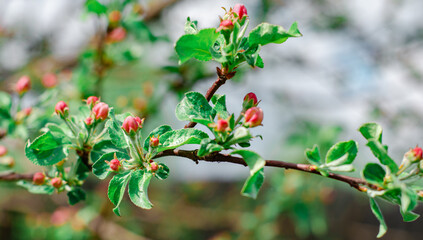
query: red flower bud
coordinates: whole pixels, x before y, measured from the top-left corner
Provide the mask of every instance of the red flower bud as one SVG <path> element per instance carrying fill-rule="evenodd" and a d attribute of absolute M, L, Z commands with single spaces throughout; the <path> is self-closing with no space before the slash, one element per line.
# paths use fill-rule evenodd
<path fill-rule="evenodd" d="M 40 185 L 44 184 L 45 180 L 45 176 L 44 173 L 40 172 L 36 172 L 33 176 L 33 184 L 38 185 Z"/>
<path fill-rule="evenodd" d="M 159 167 L 159 166 L 156 162 L 152 162 L 150 163 L 151 169 L 151 171 L 157 171 Z"/>
<path fill-rule="evenodd" d="M 114 171 L 118 171 L 121 165 L 121 163 L 118 159 L 114 159 L 109 162 L 110 169 Z"/>
<path fill-rule="evenodd" d="M 150 146 L 153 147 L 158 147 L 160 143 L 159 140 L 159 138 L 157 137 L 151 137 L 150 140 Z"/>
<path fill-rule="evenodd" d="M 26 108 L 23 110 L 23 111 L 25 115 L 25 116 L 29 116 L 31 114 L 32 110 L 32 108 L 30 107 Z"/>
<path fill-rule="evenodd" d="M 114 29 L 108 34 L 107 38 L 109 42 L 119 42 L 126 38 L 126 31 L 123 27 L 119 27 Z"/>
<path fill-rule="evenodd" d="M 224 119 L 220 119 L 218 121 L 217 120 L 216 131 L 221 132 L 223 132 L 227 130 L 229 125 L 228 120 Z"/>
<path fill-rule="evenodd" d="M 89 126 L 93 123 L 93 119 L 91 117 L 87 117 L 84 121 L 87 126 Z"/>
<path fill-rule="evenodd" d="M 243 103 L 243 107 L 244 111 L 252 107 L 256 107 L 258 104 L 257 96 L 252 92 L 250 92 L 245 95 Z"/>
<path fill-rule="evenodd" d="M 5 156 L 6 155 L 8 151 L 6 147 L 2 145 L 0 145 L 0 157 Z"/>
<path fill-rule="evenodd" d="M 95 119 L 98 120 L 98 119 L 105 120 L 108 116 L 109 111 L 109 107 L 106 103 L 100 102 L 95 105 L 92 110 L 94 114 Z"/>
<path fill-rule="evenodd" d="M 97 103 L 99 102 L 99 98 L 95 96 L 91 96 L 89 97 L 85 100 L 88 106 L 90 106 L 90 108 L 94 107 L 96 104 Z"/>
<path fill-rule="evenodd" d="M 257 107 L 252 107 L 246 111 L 244 115 L 245 119 L 245 125 L 248 127 L 255 127 L 261 125 L 263 118 L 263 110 Z"/>
<path fill-rule="evenodd" d="M 414 155 L 416 158 L 416 160 L 421 160 L 422 158 L 423 153 L 422 148 L 418 147 L 414 147 L 416 148 L 412 149 L 412 151 Z"/>
<path fill-rule="evenodd" d="M 134 133 L 138 131 L 139 125 L 139 124 L 135 117 L 129 116 L 127 117 L 126 117 L 122 125 L 122 129 L 127 133 L 129 134 Z"/>
<path fill-rule="evenodd" d="M 236 4 L 233 9 L 233 12 L 237 14 L 240 20 L 241 19 L 245 16 L 248 16 L 246 7 L 242 4 Z"/>
<path fill-rule="evenodd" d="M 63 182 L 61 178 L 57 177 L 53 178 L 51 181 L 51 185 L 56 188 L 60 188 L 62 186 Z"/>
<path fill-rule="evenodd" d="M 63 101 L 60 101 L 56 104 L 55 109 L 56 114 L 57 114 L 63 118 L 67 117 L 68 115 L 68 113 L 69 109 L 67 104 Z"/>
<path fill-rule="evenodd" d="M 15 86 L 15 90 L 20 94 L 22 94 L 28 91 L 31 87 L 31 82 L 29 77 L 27 76 L 22 76 L 18 81 Z"/>
<path fill-rule="evenodd" d="M 225 20 L 221 21 L 221 22 L 219 26 L 216 30 L 216 32 L 218 32 L 222 30 L 232 30 L 234 26 L 232 21 L 228 19 L 229 20 Z"/>
<path fill-rule="evenodd" d="M 138 118 L 140 117 L 135 117 L 135 119 L 138 124 L 138 128 L 142 128 L 144 126 L 142 126 L 144 121 L 144 117 L 143 119 Z"/>
<path fill-rule="evenodd" d="M 110 12 L 109 16 L 109 20 L 111 23 L 115 23 L 119 21 L 120 21 L 121 17 L 121 15 L 120 11 L 116 10 L 115 10 L 111 12 Z"/>
<path fill-rule="evenodd" d="M 49 73 L 47 74 L 45 74 L 42 79 L 42 83 L 44 87 L 48 88 L 52 88 L 56 86 L 57 84 L 57 76 L 55 74 Z"/>

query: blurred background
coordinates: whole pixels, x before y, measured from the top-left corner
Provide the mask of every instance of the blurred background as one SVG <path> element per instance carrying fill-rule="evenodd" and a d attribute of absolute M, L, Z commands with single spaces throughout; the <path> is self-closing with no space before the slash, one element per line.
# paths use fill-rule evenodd
<path fill-rule="evenodd" d="M 107 15 L 100 16 L 88 9 L 83 0 L 0 0 L 0 90 L 12 93 L 14 84 L 23 74 L 31 77 L 33 88 L 24 98 L 23 107 L 33 107 L 33 112 L 26 123 L 29 133 L 17 127 L 12 137 L 0 140 L 1 145 L 6 145 L 16 161 L 14 168 L 17 172 L 33 172 L 38 168 L 25 158 L 23 151 L 26 140 L 34 138 L 53 113 L 54 105 L 59 99 L 70 102 L 71 110 L 82 104 L 81 100 L 91 95 L 97 95 L 120 112 L 127 111 L 146 117 L 144 131 L 148 132 L 160 124 L 169 124 L 175 129 L 183 127 L 185 123 L 177 120 L 174 114 L 175 106 L 187 91 L 205 92 L 216 78 L 215 69 L 218 64 L 190 61 L 180 66 L 173 48 L 176 41 L 183 34 L 186 17 L 199 21 L 199 28 L 217 27 L 224 10 L 240 2 L 246 5 L 250 19 L 249 31 L 262 21 L 287 27 L 296 20 L 303 37 L 290 39 L 282 45 L 270 45 L 263 47 L 261 55 L 264 61 L 264 69 L 239 68 L 235 77 L 218 90 L 218 94 L 227 94 L 228 111 L 239 113 L 245 93 L 255 92 L 262 101 L 260 105 L 264 112 L 264 126 L 253 130 L 264 138 L 252 141 L 252 148 L 266 159 L 305 163 L 304 150 L 318 143 L 323 153 L 335 142 L 353 139 L 359 142 L 360 150 L 356 162 L 357 171 L 351 175 L 358 176 L 365 163 L 375 161 L 357 129 L 362 123 L 376 121 L 384 127 L 384 143 L 390 146 L 390 155 L 399 163 L 404 153 L 418 144 L 423 145 L 421 120 L 423 116 L 423 16 L 418 9 L 423 9 L 423 2 L 418 0 L 376 1 L 295 0 L 201 1 L 197 0 L 101 1 L 107 8 Z M 266 169 L 265 183 L 256 201 L 243 197 L 239 193 L 248 172 L 246 168 L 225 163 L 195 163 L 186 159 L 162 159 L 171 169 L 170 177 L 164 182 L 153 181 L 148 193 L 155 207 L 151 210 L 143 210 L 126 201 L 122 203 L 122 217 L 115 216 L 107 196 L 107 184 L 91 176 L 84 186 L 89 194 L 85 202 L 70 207 L 64 195 L 33 195 L 11 183 L 0 182 L 0 239 L 156 239 L 375 239 L 380 225 L 371 213 L 367 198 L 344 184 L 320 177 L 279 169 Z M 421 239 L 423 220 L 403 223 L 397 208 L 381 204 L 389 229 L 384 239 Z M 46 89 L 45 74 L 54 74 L 58 83 L 54 89 Z M 121 11 L 121 19 L 115 23 L 109 14 L 114 10 Z M 421 206 L 416 213 L 423 213 Z"/>

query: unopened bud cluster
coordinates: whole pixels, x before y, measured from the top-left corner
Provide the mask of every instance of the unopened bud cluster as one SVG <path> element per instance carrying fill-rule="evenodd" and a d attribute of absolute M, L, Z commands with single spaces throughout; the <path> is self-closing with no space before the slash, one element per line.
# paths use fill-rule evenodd
<path fill-rule="evenodd" d="M 34 185 L 43 185 L 48 184 L 52 186 L 57 189 L 59 189 L 64 183 L 63 179 L 60 177 L 48 178 L 45 174 L 41 172 L 34 173 L 32 181 Z"/>
<path fill-rule="evenodd" d="M 235 22 L 237 22 L 241 25 L 243 25 L 248 15 L 246 7 L 242 4 L 236 4 L 235 6 L 228 11 L 226 13 L 221 20 L 220 24 L 216 31 L 218 32 L 222 30 L 232 30 L 234 27 Z"/>
<path fill-rule="evenodd" d="M 260 103 L 259 102 L 256 95 L 254 93 L 250 92 L 251 93 L 246 94 L 244 98 L 243 105 L 244 125 L 246 127 L 253 127 L 260 126 L 262 125 L 263 117 L 263 110 L 256 106 Z"/>
<path fill-rule="evenodd" d="M 138 132 L 138 130 L 142 128 L 144 120 L 145 119 L 140 119 L 139 117 L 135 117 L 129 116 L 125 118 L 121 128 L 129 135 L 133 136 L 134 134 Z"/>

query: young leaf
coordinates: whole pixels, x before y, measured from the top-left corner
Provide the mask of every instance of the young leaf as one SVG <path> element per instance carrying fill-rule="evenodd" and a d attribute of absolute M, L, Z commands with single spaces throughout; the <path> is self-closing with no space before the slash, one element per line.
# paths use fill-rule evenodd
<path fill-rule="evenodd" d="M 387 226 L 384 220 L 383 216 L 379 207 L 375 199 L 370 197 L 370 203 L 371 209 L 374 215 L 379 221 L 380 223 L 379 232 L 377 236 L 377 238 L 381 238 L 386 232 L 387 230 Z"/>
<path fill-rule="evenodd" d="M 128 183 L 131 177 L 131 172 L 128 171 L 114 176 L 110 182 L 109 184 L 108 191 L 108 196 L 110 200 L 115 206 L 113 210 L 114 213 L 118 216 L 120 216 L 120 213 L 119 206 L 123 198 L 125 192 L 126 186 Z"/>
<path fill-rule="evenodd" d="M 107 12 L 107 7 L 102 4 L 96 0 L 87 0 L 87 2 L 85 4 L 88 11 L 88 12 L 92 12 L 97 14 L 99 15 L 103 14 Z"/>
<path fill-rule="evenodd" d="M 282 26 L 274 25 L 267 23 L 263 23 L 259 25 L 251 31 L 248 38 L 250 47 L 257 45 L 265 45 L 271 43 L 281 44 L 291 37 L 300 37 L 303 35 L 299 31 L 297 25 L 295 21 L 287 32 Z"/>
<path fill-rule="evenodd" d="M 85 191 L 84 191 L 79 187 L 72 187 L 71 192 L 70 190 L 67 194 L 68 198 L 68 201 L 70 205 L 74 205 L 80 201 L 82 201 L 86 199 L 86 195 Z"/>
<path fill-rule="evenodd" d="M 198 26 L 197 28 L 198 21 L 191 21 L 190 17 L 188 17 L 186 22 L 185 25 L 184 30 L 185 34 L 197 34 L 198 32 Z"/>
<path fill-rule="evenodd" d="M 129 160 L 130 156 L 125 153 L 119 152 L 110 152 L 103 155 L 93 164 L 92 169 L 93 174 L 97 176 L 100 179 L 105 179 L 111 171 L 109 164 L 108 165 L 106 161 L 110 161 L 114 159 L 116 153 L 116 157 L 120 160 Z"/>
<path fill-rule="evenodd" d="M 218 144 L 213 140 L 209 138 L 206 138 L 202 140 L 200 144 L 200 147 L 197 153 L 198 156 L 201 157 L 208 155 L 213 152 L 217 152 L 223 150 L 224 148 L 224 147 Z"/>
<path fill-rule="evenodd" d="M 206 133 L 200 130 L 191 128 L 186 128 L 188 129 L 181 129 L 177 130 L 169 131 L 160 136 L 160 144 L 157 150 L 159 152 L 169 149 L 174 149 L 180 146 L 187 144 L 200 144 L 202 139 L 210 137 L 206 134 Z"/>
<path fill-rule="evenodd" d="M 238 127 L 233 134 L 224 144 L 225 147 L 230 147 L 231 145 L 248 142 L 253 137 L 248 129 L 244 127 Z"/>
<path fill-rule="evenodd" d="M 122 152 L 126 151 L 122 149 L 115 146 L 115 144 L 113 144 L 111 140 L 105 140 L 99 142 L 94 145 L 90 153 L 90 157 L 92 162 L 97 162 L 104 154 L 112 152 Z"/>
<path fill-rule="evenodd" d="M 160 180 L 163 180 L 167 178 L 169 174 L 169 169 L 165 164 L 161 163 L 159 164 L 159 168 L 156 172 L 154 176 Z"/>
<path fill-rule="evenodd" d="M 384 184 L 384 180 L 386 173 L 384 169 L 378 164 L 374 163 L 368 163 L 363 170 L 362 173 L 363 178 L 368 182 L 379 186 L 383 186 Z"/>
<path fill-rule="evenodd" d="M 360 133 L 368 140 L 373 139 L 375 139 L 381 143 L 382 141 L 382 128 L 379 124 L 375 123 L 365 123 L 367 124 L 363 124 L 359 129 Z"/>
<path fill-rule="evenodd" d="M 105 126 L 108 130 L 111 140 L 116 147 L 121 148 L 128 148 L 128 145 L 123 131 L 121 128 L 122 124 L 124 120 L 130 114 L 124 114 L 116 115 L 115 117 L 115 113 L 113 108 L 111 108 L 109 114 L 110 119 L 107 121 Z"/>
<path fill-rule="evenodd" d="M 208 29 L 201 29 L 198 33 L 194 34 L 188 34 L 183 36 L 176 42 L 175 49 L 178 55 L 180 60 L 180 64 L 181 64 L 192 58 L 194 58 L 200 61 L 208 61 L 212 59 L 212 56 L 210 52 L 210 49 L 213 45 L 220 33 L 216 33 L 216 28 L 210 28 Z"/>
<path fill-rule="evenodd" d="M 0 91 L 0 116 L 7 118 L 10 118 L 10 112 L 12 101 L 11 102 L 11 97 L 8 93 Z"/>
<path fill-rule="evenodd" d="M 398 167 L 394 160 L 388 155 L 387 150 L 379 141 L 373 138 L 372 139 L 371 138 L 367 144 L 367 145 L 371 150 L 375 157 L 378 158 L 381 163 L 389 168 L 391 172 L 396 172 L 398 171 Z"/>
<path fill-rule="evenodd" d="M 53 186 L 49 185 L 35 185 L 27 181 L 25 181 L 21 180 L 17 182 L 17 185 L 26 188 L 30 193 L 37 194 L 49 194 L 49 195 L 53 194 L 55 189 Z"/>
<path fill-rule="evenodd" d="M 211 100 L 211 101 L 214 105 L 213 109 L 215 110 L 218 116 L 220 116 L 220 118 L 227 119 L 229 116 L 229 114 L 226 107 L 226 96 L 224 95 L 214 94 Z"/>
<path fill-rule="evenodd" d="M 401 190 L 401 211 L 404 212 L 409 212 L 413 210 L 416 207 L 417 203 L 418 196 L 417 195 L 414 191 L 405 187 L 404 186 Z"/>
<path fill-rule="evenodd" d="M 354 160 L 357 154 L 358 149 L 358 145 L 356 141 L 351 140 L 349 141 L 343 142 L 339 142 L 332 146 L 327 153 L 326 158 L 326 163 L 328 164 L 332 162 L 334 162 L 340 159 L 346 155 L 345 159 L 342 159 L 342 161 L 337 162 L 336 166 L 347 164 L 351 164 Z"/>
<path fill-rule="evenodd" d="M 172 131 L 172 128 L 168 125 L 162 125 L 156 128 L 152 131 L 150 133 L 146 138 L 144 142 L 144 148 L 147 152 L 149 148 L 150 138 L 154 136 L 157 137 L 162 135 L 167 132 Z"/>
<path fill-rule="evenodd" d="M 264 175 L 263 168 L 261 168 L 261 169 L 249 177 L 248 178 L 244 184 L 242 189 L 241 192 L 242 195 L 245 196 L 255 199 L 256 198 L 261 187 L 263 183 L 264 179 Z"/>
<path fill-rule="evenodd" d="M 317 145 L 314 145 L 312 149 L 306 149 L 305 154 L 308 161 L 312 164 L 317 166 L 321 165 L 321 160 L 320 153 L 319 149 Z"/>
<path fill-rule="evenodd" d="M 144 209 L 151 209 L 153 205 L 152 204 L 149 200 L 148 197 L 148 192 L 147 192 L 150 181 L 152 177 L 152 173 L 144 170 L 136 170 L 131 173 L 131 178 L 129 182 L 128 192 L 131 200 L 135 205 Z"/>
<path fill-rule="evenodd" d="M 247 164 L 250 169 L 251 176 L 252 175 L 253 175 L 265 166 L 266 162 L 261 156 L 254 152 L 253 151 L 240 149 L 241 150 L 236 150 L 231 153 L 231 155 L 236 154 L 241 155 L 244 160 Z"/>
<path fill-rule="evenodd" d="M 61 141 L 53 137 L 51 133 L 48 132 L 35 139 L 32 143 L 28 142 L 25 147 L 25 153 L 28 159 L 37 165 L 43 166 L 47 166 L 55 164 L 66 158 L 68 154 L 68 149 L 63 147 Z"/>
<path fill-rule="evenodd" d="M 414 221 L 420 217 L 420 215 L 410 211 L 408 212 L 403 212 L 400 207 L 400 212 L 403 218 L 403 221 L 406 222 L 410 222 Z"/>
<path fill-rule="evenodd" d="M 177 118 L 181 121 L 191 121 L 200 123 L 207 126 L 208 124 L 213 122 L 216 112 L 209 104 L 205 97 L 201 93 L 195 92 L 188 92 L 179 104 L 177 105 L 175 113 Z"/>

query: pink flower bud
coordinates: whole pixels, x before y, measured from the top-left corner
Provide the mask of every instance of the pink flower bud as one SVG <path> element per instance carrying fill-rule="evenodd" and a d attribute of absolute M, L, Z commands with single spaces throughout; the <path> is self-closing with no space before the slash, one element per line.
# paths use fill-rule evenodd
<path fill-rule="evenodd" d="M 63 118 L 67 117 L 68 115 L 68 113 L 69 109 L 67 104 L 63 101 L 60 101 L 56 104 L 55 109 L 56 114 L 57 114 Z"/>
<path fill-rule="evenodd" d="M 28 91 L 31 87 L 31 82 L 29 77 L 27 76 L 22 76 L 18 81 L 15 86 L 15 90 L 20 94 L 22 94 Z"/>
<path fill-rule="evenodd" d="M 44 87 L 48 88 L 52 88 L 56 86 L 57 84 L 57 76 L 55 74 L 49 73 L 47 74 L 45 74 L 42 79 L 42 83 Z"/>
<path fill-rule="evenodd" d="M 229 125 L 228 120 L 224 119 L 220 119 L 218 121 L 217 120 L 216 131 L 221 132 L 223 132 L 227 130 Z"/>
<path fill-rule="evenodd" d="M 119 27 L 114 29 L 108 34 L 107 39 L 110 42 L 119 42 L 126 38 L 126 31 L 123 27 Z"/>
<path fill-rule="evenodd" d="M 96 120 L 101 119 L 101 120 L 105 120 L 108 116 L 109 111 L 109 107 L 106 103 L 100 102 L 95 105 L 92 110 L 94 114 Z"/>
<path fill-rule="evenodd" d="M 159 140 L 159 138 L 157 137 L 151 137 L 150 140 L 150 146 L 153 147 L 158 147 L 160 143 Z"/>
<path fill-rule="evenodd" d="M 36 172 L 33 176 L 33 184 L 38 185 L 40 185 L 44 184 L 45 180 L 45 176 L 44 173 L 40 172 Z"/>
<path fill-rule="evenodd" d="M 228 19 L 229 20 L 225 20 L 221 21 L 221 22 L 219 26 L 216 30 L 216 32 L 218 32 L 222 30 L 232 30 L 234 26 L 232 21 Z"/>
<path fill-rule="evenodd" d="M 23 111 L 25 115 L 25 116 L 29 116 L 31 114 L 32 110 L 32 108 L 30 107 L 26 108 L 23 110 Z"/>
<path fill-rule="evenodd" d="M 248 16 L 246 7 L 242 4 L 236 4 L 233 9 L 233 12 L 237 14 L 240 20 L 241 19 L 245 16 Z"/>
<path fill-rule="evenodd" d="M 151 171 L 157 171 L 159 167 L 159 166 L 156 162 L 152 162 L 150 163 L 151 169 Z"/>
<path fill-rule="evenodd" d="M 99 102 L 99 98 L 95 96 L 91 96 L 89 97 L 85 100 L 88 106 L 90 106 L 90 108 L 91 108 Z"/>
<path fill-rule="evenodd" d="M 416 148 L 412 149 L 413 154 L 418 161 L 422 159 L 422 157 L 423 153 L 422 148 L 418 147 L 414 147 Z"/>
<path fill-rule="evenodd" d="M 258 104 L 257 96 L 254 93 L 250 92 L 245 95 L 243 103 L 243 111 L 245 111 L 250 108 L 252 107 L 256 107 Z"/>
<path fill-rule="evenodd" d="M 114 159 L 109 162 L 110 169 L 114 171 L 118 171 L 121 165 L 121 163 L 118 159 Z"/>
<path fill-rule="evenodd" d="M 248 127 L 255 127 L 261 125 L 263 118 L 263 110 L 257 107 L 252 107 L 246 111 L 244 115 L 245 119 L 245 125 Z"/>
<path fill-rule="evenodd" d="M 121 15 L 120 11 L 116 10 L 115 10 L 111 12 L 110 11 L 109 17 L 109 21 L 112 23 L 118 23 L 116 22 L 120 21 L 121 17 Z"/>
<path fill-rule="evenodd" d="M 52 179 L 51 180 L 51 185 L 56 188 L 60 188 L 62 186 L 63 182 L 61 178 L 57 177 L 56 177 Z"/>
<path fill-rule="evenodd" d="M 129 134 L 134 133 L 138 131 L 139 124 L 135 117 L 131 117 L 133 116 L 130 116 L 126 117 L 122 125 L 122 129 L 127 133 Z"/>
<path fill-rule="evenodd" d="M 84 121 L 87 126 L 89 126 L 93 123 L 93 119 L 91 117 L 87 117 Z"/>
<path fill-rule="evenodd" d="M 5 156 L 6 155 L 8 151 L 6 147 L 2 145 L 0 145 L 0 157 Z"/>

